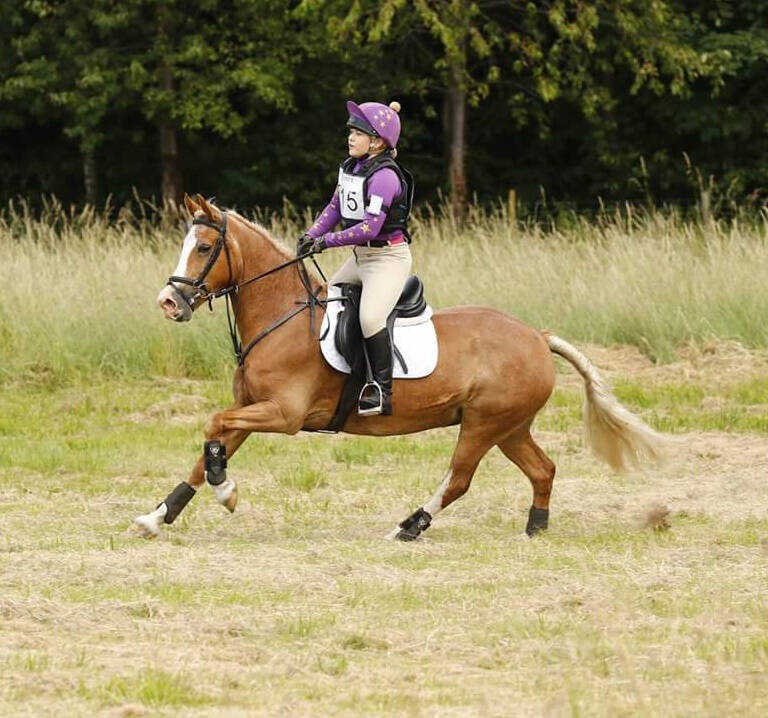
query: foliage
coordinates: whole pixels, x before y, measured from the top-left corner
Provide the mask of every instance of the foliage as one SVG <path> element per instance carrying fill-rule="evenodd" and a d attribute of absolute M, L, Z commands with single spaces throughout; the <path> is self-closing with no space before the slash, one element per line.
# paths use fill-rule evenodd
<path fill-rule="evenodd" d="M 317 206 L 327 198 L 343 147 L 344 99 L 399 99 L 404 108 L 403 159 L 417 173 L 419 199 L 435 199 L 445 186 L 444 95 L 450 68 L 456 68 L 467 92 L 469 188 L 490 201 L 515 186 L 524 203 L 533 204 L 541 194 L 581 207 L 598 197 L 688 201 L 700 191 L 686 169 L 683 152 L 729 196 L 763 202 L 768 171 L 765 164 L 768 38 L 763 22 L 765 3 L 725 0 L 705 6 L 685 0 L 554 0 L 550 3 L 440 0 L 388 1 L 306 0 L 286 4 L 275 0 L 128 0 L 117 5 L 109 1 L 0 0 L 4 18 L 0 40 L 0 197 L 54 192 L 68 201 L 82 202 L 83 153 L 94 153 L 103 190 L 123 202 L 133 193 L 158 194 L 158 123 L 169 122 L 180 131 L 181 157 L 188 189 L 226 197 L 229 203 L 280 207 L 283 197 Z"/>

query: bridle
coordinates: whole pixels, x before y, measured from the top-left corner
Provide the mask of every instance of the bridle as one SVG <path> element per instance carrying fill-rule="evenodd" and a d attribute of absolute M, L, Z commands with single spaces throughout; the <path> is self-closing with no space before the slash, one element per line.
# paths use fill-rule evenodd
<path fill-rule="evenodd" d="M 232 284 L 232 268 L 229 248 L 226 241 L 227 221 L 227 214 L 225 210 L 222 214 L 222 220 L 220 225 L 202 217 L 192 219 L 192 225 L 203 225 L 217 230 L 218 235 L 212 251 L 198 277 L 193 280 L 186 277 L 170 276 L 167 283 L 172 286 L 177 283 L 185 284 L 194 288 L 195 292 L 190 298 L 180 293 L 192 311 L 196 302 L 200 299 L 209 303 L 209 307 L 212 311 L 212 300 L 218 297 L 226 295 L 237 290 L 237 285 Z M 205 280 L 220 254 L 223 247 L 226 253 L 229 275 L 228 285 L 221 290 L 211 293 L 205 284 Z"/>
<path fill-rule="evenodd" d="M 206 301 L 213 312 L 213 299 L 225 296 L 228 326 L 235 356 L 241 366 L 244 362 L 246 357 L 253 347 L 270 333 L 306 309 L 310 309 L 310 332 L 314 336 L 315 328 L 315 308 L 319 305 L 326 306 L 328 302 L 336 299 L 321 299 L 314 290 L 303 260 L 311 256 L 311 253 L 298 256 L 256 276 L 250 278 L 238 284 L 233 282 L 232 262 L 227 239 L 227 211 L 221 211 L 222 219 L 220 225 L 204 217 L 194 218 L 191 225 L 203 225 L 216 230 L 218 235 L 211 253 L 197 278 L 193 279 L 171 275 L 166 284 L 173 286 L 178 283 L 190 286 L 196 291 L 190 298 L 179 292 L 193 311 L 198 300 Z M 240 288 L 295 264 L 299 277 L 307 293 L 307 299 L 294 302 L 299 306 L 274 322 L 260 332 L 244 347 L 238 336 L 235 320 L 236 316 L 236 307 L 230 297 L 238 295 Z M 204 282 L 221 253 L 223 248 L 227 259 L 229 278 L 226 286 L 216 291 L 210 291 Z M 314 264 L 324 281 L 328 282 L 313 257 Z"/>

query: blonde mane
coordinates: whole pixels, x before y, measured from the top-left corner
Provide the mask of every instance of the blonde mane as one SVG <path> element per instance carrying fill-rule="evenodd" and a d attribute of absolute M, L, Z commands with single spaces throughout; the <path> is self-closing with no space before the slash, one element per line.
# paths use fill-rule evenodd
<path fill-rule="evenodd" d="M 261 236 L 270 243 L 279 254 L 287 260 L 293 259 L 297 256 L 294 251 L 281 241 L 273 237 L 268 230 L 259 223 L 252 220 L 247 219 L 234 210 L 228 208 L 226 211 L 229 217 L 234 218 L 248 229 Z M 309 276 L 321 286 L 325 286 L 325 281 L 321 280 L 313 267 L 306 267 Z M 221 213 L 223 210 L 217 206 L 209 203 L 214 208 Z"/>
<path fill-rule="evenodd" d="M 291 259 L 296 255 L 282 241 L 278 240 L 271 235 L 267 229 L 257 222 L 247 219 L 232 209 L 226 209 L 228 216 L 236 218 L 238 220 L 249 229 L 262 236 L 271 243 L 278 252 L 287 259 Z M 215 208 L 220 212 L 222 211 L 219 207 Z"/>

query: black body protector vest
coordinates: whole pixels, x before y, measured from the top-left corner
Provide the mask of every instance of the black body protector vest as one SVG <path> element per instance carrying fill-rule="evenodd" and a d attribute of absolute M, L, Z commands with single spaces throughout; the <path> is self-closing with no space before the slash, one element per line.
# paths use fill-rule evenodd
<path fill-rule="evenodd" d="M 354 168 L 359 159 L 350 157 L 340 164 L 338 179 L 338 188 L 342 227 L 346 229 L 364 220 L 366 208 L 373 214 L 383 211 L 388 215 L 380 230 L 380 234 L 386 234 L 398 230 L 402 231 L 409 243 L 411 240 L 407 225 L 413 202 L 414 190 L 414 182 L 412 174 L 400 165 L 389 154 L 384 154 L 367 161 L 356 174 Z M 390 207 L 372 204 L 367 185 L 369 177 L 382 168 L 391 168 L 400 180 L 401 192 L 394 198 Z"/>

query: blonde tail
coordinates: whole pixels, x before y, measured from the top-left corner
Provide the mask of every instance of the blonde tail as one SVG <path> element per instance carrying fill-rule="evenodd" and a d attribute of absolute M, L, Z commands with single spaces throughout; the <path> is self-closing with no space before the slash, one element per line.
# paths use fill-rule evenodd
<path fill-rule="evenodd" d="M 565 340 L 544 331 L 551 351 L 561 356 L 574 366 L 584 379 L 586 393 L 583 410 L 587 442 L 595 454 L 609 464 L 614 470 L 622 472 L 650 461 L 657 462 L 665 459 L 670 443 L 668 439 L 648 426 L 637 416 L 621 405 L 601 377 L 596 367 L 579 351 Z"/>

